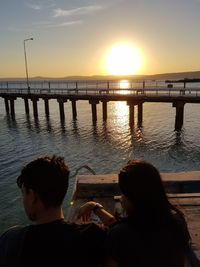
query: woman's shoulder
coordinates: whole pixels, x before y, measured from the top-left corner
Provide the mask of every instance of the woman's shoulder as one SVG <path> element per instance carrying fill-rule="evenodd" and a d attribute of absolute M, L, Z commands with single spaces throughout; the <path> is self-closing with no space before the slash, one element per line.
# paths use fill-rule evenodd
<path fill-rule="evenodd" d="M 126 217 L 127 218 L 123 218 L 118 221 L 112 225 L 109 229 L 109 234 L 117 235 L 121 235 L 123 236 L 126 232 L 126 234 L 129 233 L 132 235 L 136 232 L 136 227 L 135 229 L 133 221 L 130 218 Z"/>
<path fill-rule="evenodd" d="M 177 212 L 173 213 L 173 217 L 176 224 L 176 226 L 180 231 L 183 236 L 186 240 L 187 242 L 190 238 L 191 240 L 191 237 L 189 231 L 188 225 L 186 219 L 183 214 L 178 214 L 180 213 Z"/>

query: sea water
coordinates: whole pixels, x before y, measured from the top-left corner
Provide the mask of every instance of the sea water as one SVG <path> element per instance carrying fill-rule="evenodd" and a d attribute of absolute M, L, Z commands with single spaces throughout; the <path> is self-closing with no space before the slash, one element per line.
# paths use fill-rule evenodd
<path fill-rule="evenodd" d="M 57 100 L 49 100 L 50 115 L 47 119 L 45 115 L 43 100 L 38 101 L 38 117 L 36 120 L 32 113 L 32 107 L 30 102 L 30 115 L 26 116 L 23 99 L 18 98 L 15 102 L 15 118 L 10 117 L 5 111 L 4 101 L 0 98 L 0 218 L 0 232 L 4 231 L 7 227 L 17 224 L 24 224 L 28 223 L 22 206 L 20 190 L 16 187 L 16 179 L 25 164 L 39 156 L 44 155 L 60 155 L 64 157 L 70 168 L 71 172 L 69 189 L 64 204 L 65 213 L 67 213 L 68 206 L 74 180 L 74 176 L 76 169 L 83 165 L 87 165 L 91 168 L 98 174 L 115 173 L 130 159 L 144 159 L 152 163 L 162 172 L 172 172 L 200 170 L 200 104 L 185 104 L 184 113 L 184 122 L 183 129 L 179 132 L 174 131 L 175 117 L 175 108 L 172 107 L 172 103 L 144 103 L 143 108 L 143 122 L 142 127 L 137 127 L 137 112 L 135 112 L 135 126 L 129 127 L 129 111 L 126 102 L 108 102 L 108 118 L 106 123 L 102 119 L 102 104 L 97 105 L 97 124 L 92 123 L 91 105 L 86 101 L 77 101 L 77 120 L 73 120 L 72 116 L 71 101 L 65 103 L 65 122 L 60 122 L 59 108 Z M 89 172 L 82 170 L 80 174 Z"/>

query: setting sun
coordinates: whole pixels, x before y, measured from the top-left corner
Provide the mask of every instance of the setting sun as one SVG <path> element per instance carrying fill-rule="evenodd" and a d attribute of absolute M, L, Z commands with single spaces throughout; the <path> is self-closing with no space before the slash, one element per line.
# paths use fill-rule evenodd
<path fill-rule="evenodd" d="M 136 48 L 130 45 L 126 44 L 120 44 L 111 48 L 108 53 L 106 57 L 106 68 L 108 73 L 112 75 L 130 75 L 138 73 L 141 67 L 141 58 L 140 54 Z"/>

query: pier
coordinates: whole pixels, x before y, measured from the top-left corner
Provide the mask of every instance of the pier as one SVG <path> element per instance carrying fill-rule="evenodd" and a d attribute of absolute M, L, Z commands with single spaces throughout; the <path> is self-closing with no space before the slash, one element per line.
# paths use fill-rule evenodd
<path fill-rule="evenodd" d="M 5 112 L 15 117 L 15 101 L 19 98 L 24 100 L 25 113 L 30 114 L 30 104 L 32 104 L 33 116 L 39 117 L 37 105 L 38 101 L 44 101 L 44 107 L 46 116 L 50 116 L 49 100 L 53 99 L 57 99 L 60 115 L 60 119 L 65 120 L 65 103 L 71 102 L 73 120 L 77 120 L 77 108 L 76 103 L 80 100 L 88 101 L 88 103 L 91 107 L 91 116 L 94 123 L 97 121 L 97 105 L 102 103 L 103 120 L 106 121 L 108 116 L 107 106 L 110 101 L 125 101 L 129 107 L 129 122 L 130 126 L 134 125 L 135 109 L 137 112 L 137 120 L 138 126 L 142 126 L 143 116 L 143 104 L 147 102 L 152 102 L 156 103 L 160 102 L 165 103 L 171 103 L 173 108 L 175 108 L 175 122 L 174 124 L 175 130 L 181 130 L 184 122 L 184 106 L 188 103 L 200 103 L 200 87 L 192 87 L 188 88 L 185 84 L 181 86 L 172 87 L 166 84 L 158 85 L 159 84 L 149 85 L 145 82 L 119 81 L 99 81 L 89 80 L 85 81 L 34 81 L 30 82 L 30 89 L 27 89 L 25 81 L 11 82 L 0 82 L 0 95 L 4 100 L 5 108 Z"/>

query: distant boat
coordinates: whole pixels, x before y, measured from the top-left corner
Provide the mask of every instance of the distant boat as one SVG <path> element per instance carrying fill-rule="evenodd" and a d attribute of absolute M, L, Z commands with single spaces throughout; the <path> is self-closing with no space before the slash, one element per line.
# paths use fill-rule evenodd
<path fill-rule="evenodd" d="M 171 80 L 165 80 L 165 83 L 189 83 L 196 82 L 200 82 L 200 78 L 183 78 L 185 79 Z"/>

